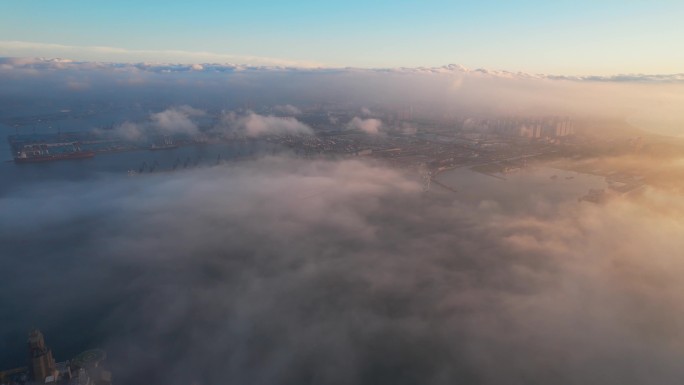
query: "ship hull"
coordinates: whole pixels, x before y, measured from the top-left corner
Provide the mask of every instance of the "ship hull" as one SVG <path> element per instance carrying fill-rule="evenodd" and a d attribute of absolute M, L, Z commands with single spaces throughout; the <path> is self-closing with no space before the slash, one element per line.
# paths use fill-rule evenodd
<path fill-rule="evenodd" d="M 77 152 L 65 154 L 58 154 L 43 156 L 38 156 L 22 158 L 14 158 L 14 163 L 32 163 L 47 162 L 63 160 L 85 159 L 94 157 L 96 153 L 89 151 L 85 151 L 81 152 Z"/>
<path fill-rule="evenodd" d="M 179 147 L 178 145 L 165 145 L 163 146 L 154 146 L 149 148 L 150 151 L 154 151 L 165 150 L 175 149 Z"/>

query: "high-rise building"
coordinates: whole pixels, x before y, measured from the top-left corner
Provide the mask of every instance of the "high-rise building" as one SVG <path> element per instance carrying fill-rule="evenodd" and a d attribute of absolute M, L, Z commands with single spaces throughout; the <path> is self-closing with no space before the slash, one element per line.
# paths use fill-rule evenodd
<path fill-rule="evenodd" d="M 29 333 L 28 343 L 29 355 L 29 370 L 30 376 L 33 381 L 39 381 L 43 383 L 47 377 L 54 376 L 56 372 L 56 364 L 51 349 L 46 346 L 43 335 L 39 330 L 35 329 Z"/>
<path fill-rule="evenodd" d="M 567 136 L 574 134 L 574 125 L 570 118 L 548 117 L 537 118 L 529 117 L 509 117 L 505 118 L 500 118 L 494 121 L 488 126 L 480 125 L 479 128 L 487 129 L 500 135 L 505 136 L 515 136 L 538 139 L 543 138 L 555 138 Z M 464 123 L 464 129 L 468 128 Z"/>

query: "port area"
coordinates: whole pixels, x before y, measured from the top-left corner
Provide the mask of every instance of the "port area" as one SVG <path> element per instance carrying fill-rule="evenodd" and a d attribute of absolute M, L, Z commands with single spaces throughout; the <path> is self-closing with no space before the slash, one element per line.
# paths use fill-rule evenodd
<path fill-rule="evenodd" d="M 108 152 L 131 151 L 143 149 L 143 146 L 124 142 L 122 140 L 112 137 L 104 137 L 91 132 L 64 132 L 56 134 L 31 134 L 11 135 L 7 137 L 13 156 L 16 156 L 23 152 L 47 151 L 51 154 L 74 152 Z"/>
<path fill-rule="evenodd" d="M 99 132 L 66 132 L 53 134 L 29 134 L 11 135 L 7 138 L 15 163 L 25 163 L 60 160 L 89 158 L 101 153 L 111 153 L 146 150 L 159 150 L 174 149 L 183 145 L 196 144 L 195 141 L 185 138 L 178 138 L 166 136 L 155 137 L 145 142 L 135 142 L 127 141 L 113 135 L 103 134 Z"/>

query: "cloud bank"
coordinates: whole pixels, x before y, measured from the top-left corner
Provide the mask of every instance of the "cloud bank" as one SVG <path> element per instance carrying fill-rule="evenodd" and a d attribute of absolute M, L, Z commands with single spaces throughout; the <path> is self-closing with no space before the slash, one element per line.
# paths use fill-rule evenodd
<path fill-rule="evenodd" d="M 361 131 L 369 135 L 377 135 L 381 133 L 382 121 L 378 119 L 373 118 L 363 119 L 358 117 L 354 117 L 347 125 L 348 129 Z"/>
<path fill-rule="evenodd" d="M 113 127 L 112 132 L 116 135 L 126 140 L 133 141 L 145 140 L 154 137 L 184 135 L 194 138 L 203 133 L 217 134 L 226 137 L 242 136 L 256 138 L 271 135 L 313 135 L 313 130 L 309 126 L 292 117 L 286 117 L 257 114 L 251 111 L 243 112 L 232 111 L 221 114 L 218 122 L 213 122 L 200 129 L 198 119 L 207 116 L 207 112 L 187 105 L 173 106 L 158 113 L 150 113 L 146 121 L 138 122 L 131 122 L 127 121 Z M 106 133 L 105 130 L 97 129 L 97 133 Z"/>
<path fill-rule="evenodd" d="M 252 55 L 229 54 L 201 51 L 163 50 L 134 50 L 116 47 L 104 46 L 79 46 L 19 41 L 0 41 L 0 51 L 3 56 L 18 57 L 78 57 L 83 60 L 95 60 L 104 58 L 112 62 L 127 62 L 144 60 L 155 61 L 179 61 L 187 64 L 190 69 L 201 71 L 203 66 L 197 62 L 226 62 L 246 65 L 314 67 L 319 67 L 320 63 L 292 60 L 281 58 L 264 57 Z"/>
<path fill-rule="evenodd" d="M 76 69 L 88 70 L 96 68 L 103 69 L 108 68 L 122 70 L 136 70 L 161 73 L 186 72 L 215 72 L 284 70 L 298 72 L 329 73 L 343 72 L 427 75 L 463 75 L 484 78 L 499 78 L 525 80 L 563 80 L 581 82 L 608 82 L 668 83 L 684 81 L 684 73 L 668 74 L 648 74 L 638 73 L 607 75 L 597 75 L 577 76 L 557 74 L 538 74 L 479 68 L 473 70 L 457 64 L 451 64 L 439 67 L 358 68 L 342 68 L 317 65 L 305 65 L 297 61 L 256 60 L 249 64 L 240 63 L 229 60 L 232 56 L 217 56 L 214 62 L 199 62 L 183 63 L 154 61 L 140 62 L 113 61 L 109 62 L 95 61 L 80 61 L 63 58 L 47 58 L 31 56 L 16 56 L 0 57 L 0 69 L 5 70 L 40 69 L 51 69 L 55 70 Z M 22 43 L 20 42 L 0 42 L 0 49 L 5 45 Z M 104 50 L 109 49 L 113 51 L 118 49 L 107 47 L 96 47 Z M 196 59 L 208 53 L 197 53 Z M 370 111 L 366 106 L 364 114 Z"/>
<path fill-rule="evenodd" d="M 204 112 L 186 105 L 178 107 L 171 108 L 159 113 L 154 113 L 150 116 L 153 126 L 162 133 L 167 134 L 173 134 L 177 133 L 194 135 L 198 133 L 198 127 L 191 119 L 191 117 L 200 116 L 205 116 Z"/>
<path fill-rule="evenodd" d="M 232 133 L 243 135 L 249 137 L 259 137 L 269 135 L 313 135 L 313 130 L 309 126 L 292 117 L 266 116 L 255 113 L 251 111 L 242 114 L 233 112 L 224 113 L 221 120 L 221 124 L 217 129 Z"/>
<path fill-rule="evenodd" d="M 198 125 L 197 119 L 206 116 L 206 112 L 187 105 L 171 107 L 159 112 L 152 112 L 148 114 L 145 120 L 136 122 L 126 121 L 111 128 L 111 132 L 115 135 L 126 140 L 133 142 L 143 140 L 147 140 L 152 137 L 182 135 L 195 136 L 201 132 Z M 108 131 L 99 128 L 94 131 L 102 135 Z"/>
<path fill-rule="evenodd" d="M 252 109 L 256 106 L 274 106 L 271 111 L 284 116 L 298 116 L 298 107 L 342 106 L 362 111 L 361 118 L 383 118 L 388 110 L 399 116 L 402 111 L 411 110 L 413 119 L 456 116 L 461 118 L 503 116 L 570 116 L 576 119 L 608 119 L 625 121 L 644 129 L 670 135 L 682 135 L 684 92 L 683 75 L 619 75 L 611 77 L 575 77 L 513 73 L 504 71 L 472 70 L 453 65 L 436 68 L 363 69 L 347 68 L 310 68 L 275 66 L 253 66 L 234 64 L 174 64 L 77 62 L 60 59 L 38 59 L 0 58 L 0 78 L 4 87 L 0 91 L 1 113 L 13 116 L 17 98 L 68 107 L 95 102 L 137 106 L 158 111 L 173 105 L 201 106 L 205 110 Z M 367 115 L 372 110 L 376 115 Z"/>

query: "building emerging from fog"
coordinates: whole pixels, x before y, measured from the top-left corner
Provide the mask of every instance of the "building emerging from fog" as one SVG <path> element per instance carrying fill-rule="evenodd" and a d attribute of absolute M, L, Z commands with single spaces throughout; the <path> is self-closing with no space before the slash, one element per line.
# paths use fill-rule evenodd
<path fill-rule="evenodd" d="M 530 118 L 511 118 L 495 120 L 490 127 L 495 133 L 506 136 L 518 136 L 528 138 L 551 138 L 562 137 L 574 134 L 574 123 L 568 118 L 561 118 L 553 117 L 551 118 L 540 118 L 536 119 Z"/>
<path fill-rule="evenodd" d="M 80 354 L 70 361 L 56 362 L 50 348 L 46 345 L 43 334 L 39 330 L 35 329 L 29 333 L 28 342 L 28 366 L 8 370 L 0 371 L 0 385 L 25 385 L 48 384 L 81 385 L 111 385 L 111 373 L 102 367 L 101 362 L 106 359 L 106 353 L 98 349 L 89 350 Z"/>
<path fill-rule="evenodd" d="M 37 382 L 45 383 L 47 378 L 56 378 L 58 374 L 56 368 L 56 364 L 51 349 L 46 346 L 43 335 L 39 330 L 35 329 L 29 333 L 28 343 L 29 355 L 29 371 L 30 379 Z"/>

